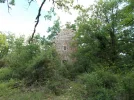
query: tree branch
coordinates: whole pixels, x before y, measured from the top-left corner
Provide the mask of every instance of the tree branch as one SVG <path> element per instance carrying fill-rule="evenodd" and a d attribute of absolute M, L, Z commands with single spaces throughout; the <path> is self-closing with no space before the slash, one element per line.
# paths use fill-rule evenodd
<path fill-rule="evenodd" d="M 31 3 L 35 0 L 28 0 L 29 7 L 31 4 Z"/>
<path fill-rule="evenodd" d="M 39 19 L 41 15 L 41 11 L 44 4 L 46 0 L 43 0 L 39 8 L 38 13 L 36 17 L 35 26 L 34 25 L 34 30 L 32 34 L 31 40 L 32 40 L 36 31 L 36 28 L 39 22 Z"/>
<path fill-rule="evenodd" d="M 10 12 L 9 11 L 11 8 L 9 4 L 9 1 L 7 0 L 8 12 L 9 14 Z"/>

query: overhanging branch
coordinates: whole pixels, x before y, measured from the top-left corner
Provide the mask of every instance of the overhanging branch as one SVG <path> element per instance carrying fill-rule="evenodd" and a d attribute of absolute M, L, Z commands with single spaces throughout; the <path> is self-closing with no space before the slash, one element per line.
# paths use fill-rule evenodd
<path fill-rule="evenodd" d="M 34 30 L 32 34 L 31 40 L 32 40 L 36 31 L 36 28 L 39 22 L 39 19 L 41 15 L 41 11 L 43 6 L 46 1 L 47 0 L 43 0 L 39 8 L 38 13 L 36 17 L 35 26 L 34 25 Z"/>

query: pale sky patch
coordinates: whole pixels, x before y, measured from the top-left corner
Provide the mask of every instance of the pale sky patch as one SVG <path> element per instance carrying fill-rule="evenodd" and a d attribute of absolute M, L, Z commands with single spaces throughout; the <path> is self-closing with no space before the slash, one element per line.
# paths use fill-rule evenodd
<path fill-rule="evenodd" d="M 40 5 L 42 0 L 37 0 L 37 2 L 33 2 L 29 8 L 28 7 L 27 1 L 19 2 L 21 0 L 16 0 L 17 3 L 16 4 L 13 8 L 12 6 L 12 10 L 10 10 L 10 15 L 8 12 L 6 4 L 0 4 L 0 31 L 9 31 L 15 33 L 17 35 L 21 35 L 23 34 L 27 36 L 31 35 L 33 31 L 35 23 L 34 23 L 36 15 L 37 15 L 38 9 Z M 48 27 L 53 25 L 53 21 L 56 19 L 52 19 L 52 21 L 49 21 L 45 20 L 44 15 L 49 11 L 52 6 L 52 3 L 48 1 L 43 5 L 42 15 L 40 19 L 39 25 L 37 26 L 36 33 L 40 33 L 42 35 L 48 35 L 47 31 L 46 33 Z M 72 22 L 72 24 L 78 15 L 77 11 L 71 10 L 72 14 L 70 14 L 61 10 L 56 9 L 57 16 L 61 17 L 60 18 L 61 24 L 63 25 L 67 22 Z M 93 4 L 94 0 L 77 0 L 79 1 L 74 3 L 78 4 L 82 4 L 85 7 L 87 7 L 92 4 Z"/>

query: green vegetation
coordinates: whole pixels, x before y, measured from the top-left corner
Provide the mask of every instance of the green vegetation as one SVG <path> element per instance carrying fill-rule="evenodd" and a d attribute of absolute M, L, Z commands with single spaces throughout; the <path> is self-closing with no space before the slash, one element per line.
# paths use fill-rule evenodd
<path fill-rule="evenodd" d="M 74 25 L 68 22 L 65 26 L 74 30 L 76 30 L 73 45 L 77 46 L 77 51 L 71 55 L 77 60 L 73 63 L 67 63 L 61 66 L 60 60 L 56 51 L 52 43 L 53 38 L 57 35 L 55 34 L 60 31 L 60 18 L 54 22 L 54 26 L 49 28 L 48 30 L 51 34 L 46 38 L 42 37 L 38 34 L 34 37 L 32 42 L 28 43 L 23 36 L 17 38 L 11 34 L 6 35 L 0 32 L 0 100 L 133 100 L 134 96 L 134 19 L 134 0 L 100 0 L 88 8 L 84 8 L 78 5 L 73 8 L 79 10 L 79 15 L 76 20 Z"/>

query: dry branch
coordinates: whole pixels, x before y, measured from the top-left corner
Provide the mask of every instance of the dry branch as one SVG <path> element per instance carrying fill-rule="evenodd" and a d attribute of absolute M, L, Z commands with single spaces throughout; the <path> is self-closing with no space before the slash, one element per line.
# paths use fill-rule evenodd
<path fill-rule="evenodd" d="M 34 25 L 34 30 L 32 34 L 31 40 L 32 40 L 36 31 L 36 28 L 39 22 L 39 19 L 41 15 L 41 11 L 44 4 L 46 0 L 43 0 L 39 8 L 38 13 L 36 17 L 35 26 Z"/>

